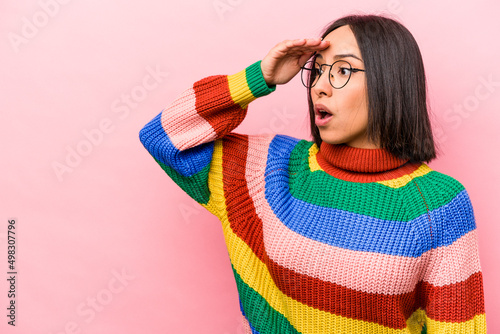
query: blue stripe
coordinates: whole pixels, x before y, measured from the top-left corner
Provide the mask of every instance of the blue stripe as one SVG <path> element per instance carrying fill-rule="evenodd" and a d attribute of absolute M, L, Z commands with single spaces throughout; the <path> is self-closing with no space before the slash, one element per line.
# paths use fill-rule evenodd
<path fill-rule="evenodd" d="M 430 212 L 421 215 L 414 219 L 405 222 L 392 220 L 386 220 L 334 208 L 324 207 L 312 204 L 296 198 L 291 195 L 288 183 L 288 163 L 290 155 L 297 141 L 292 141 L 290 137 L 277 135 L 270 144 L 268 159 L 272 153 L 273 161 L 266 164 L 266 176 L 265 197 L 277 218 L 288 228 L 305 237 L 333 246 L 359 251 L 375 252 L 384 254 L 414 257 L 418 257 L 432 248 L 449 245 L 462 236 L 476 227 L 471 204 L 466 190 L 462 191 L 448 203 Z M 280 159 L 276 160 L 277 155 Z M 430 234 L 432 230 L 432 239 Z"/>
<path fill-rule="evenodd" d="M 141 141 L 144 146 L 154 158 L 174 169 L 182 176 L 189 177 L 199 172 L 208 165 L 211 161 L 214 149 L 214 141 L 205 143 L 183 151 L 179 151 L 173 144 L 161 125 L 161 113 L 160 113 L 141 129 L 139 136 Z"/>

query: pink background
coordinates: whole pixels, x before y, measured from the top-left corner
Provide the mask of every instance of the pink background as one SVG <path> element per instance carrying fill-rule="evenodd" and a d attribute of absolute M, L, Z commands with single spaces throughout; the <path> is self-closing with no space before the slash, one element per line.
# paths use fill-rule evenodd
<path fill-rule="evenodd" d="M 498 42 L 500 5 L 493 1 L 423 1 L 395 0 L 309 1 L 298 4 L 288 1 L 209 0 L 201 1 L 23 1 L 5 0 L 0 3 L 0 27 L 1 185 L 0 190 L 0 332 L 29 334 L 92 333 L 242 333 L 236 288 L 219 222 L 175 185 L 142 147 L 138 137 L 139 130 L 195 81 L 209 75 L 234 73 L 263 58 L 274 45 L 285 39 L 318 36 L 324 25 L 348 13 L 384 13 L 400 20 L 413 34 L 422 50 L 428 80 L 429 99 L 441 155 L 430 167 L 459 179 L 469 191 L 476 215 L 485 287 L 487 321 L 490 334 L 500 332 L 500 289 L 498 208 L 500 158 L 499 154 L 500 48 Z M 271 131 L 309 139 L 305 91 L 297 77 L 276 92 L 251 104 L 249 115 L 236 132 L 252 134 Z M 6 238 L 7 222 L 11 217 L 17 220 L 17 327 L 7 326 Z M 53 167 L 72 164 L 57 173 Z"/>

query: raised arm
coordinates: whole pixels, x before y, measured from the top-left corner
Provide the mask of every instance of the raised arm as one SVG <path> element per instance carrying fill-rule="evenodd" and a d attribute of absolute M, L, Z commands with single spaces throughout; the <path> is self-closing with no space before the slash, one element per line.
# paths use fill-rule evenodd
<path fill-rule="evenodd" d="M 193 86 L 185 91 L 169 106 L 163 110 L 140 131 L 140 141 L 161 167 L 187 194 L 212 212 L 215 208 L 210 200 L 212 191 L 223 191 L 215 188 L 215 184 L 220 185 L 220 182 L 210 182 L 210 169 L 222 169 L 222 159 L 216 155 L 221 153 L 225 140 L 237 141 L 242 139 L 241 135 L 231 133 L 242 121 L 246 115 L 248 104 L 257 98 L 269 94 L 275 90 L 277 84 L 283 84 L 291 80 L 298 72 L 309 56 L 315 51 L 326 47 L 328 43 L 314 38 L 280 42 L 262 59 L 236 74 L 211 76 L 195 82 Z"/>
<path fill-rule="evenodd" d="M 263 79 L 260 68 L 260 60 L 235 75 L 225 75 L 211 76 L 195 82 L 193 86 L 185 91 L 169 106 L 161 112 L 140 131 L 140 140 L 145 147 L 165 172 L 191 197 L 204 206 L 209 203 L 208 173 L 214 152 L 215 141 L 227 135 L 240 124 L 246 114 L 248 104 L 255 99 L 268 94 L 275 90 L 275 86 L 269 87 Z"/>

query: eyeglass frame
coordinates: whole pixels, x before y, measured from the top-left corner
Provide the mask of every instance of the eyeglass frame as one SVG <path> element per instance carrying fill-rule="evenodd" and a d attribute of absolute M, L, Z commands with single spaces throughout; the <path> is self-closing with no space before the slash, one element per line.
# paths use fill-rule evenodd
<path fill-rule="evenodd" d="M 301 66 L 301 81 L 304 86 L 308 89 L 309 89 L 315 86 L 319 80 L 321 76 L 325 71 L 323 71 L 323 66 L 329 66 L 330 68 L 328 72 L 328 80 L 331 86 L 335 89 L 340 89 L 346 86 L 349 81 L 351 77 L 352 73 L 361 72 L 367 72 L 363 69 L 355 68 L 347 61 L 342 59 L 340 59 L 329 65 L 330 64 L 320 64 L 314 59 L 315 60 L 310 60 L 305 63 L 304 66 Z M 345 83 L 340 87 L 338 88 L 334 86 L 333 85 L 331 81 L 331 70 L 334 65 L 335 64 L 339 62 L 346 62 L 349 66 L 349 77 Z M 303 71 L 306 70 L 312 70 L 310 69 L 305 68 L 305 65 L 309 63 L 309 62 L 313 62 L 318 65 L 319 65 L 319 69 L 321 72 L 318 77 L 316 83 L 315 83 L 309 87 L 304 84 L 303 75 Z"/>

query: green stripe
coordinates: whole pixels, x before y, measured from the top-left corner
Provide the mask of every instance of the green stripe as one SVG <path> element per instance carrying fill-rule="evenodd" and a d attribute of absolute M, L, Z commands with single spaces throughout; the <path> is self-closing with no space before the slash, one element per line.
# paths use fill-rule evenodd
<path fill-rule="evenodd" d="M 209 200 L 210 196 L 210 192 L 208 186 L 208 175 L 210 167 L 210 163 L 197 173 L 189 177 L 184 176 L 180 174 L 172 168 L 160 162 L 159 160 L 155 159 L 156 161 L 161 167 L 171 178 L 179 187 L 200 204 L 207 204 Z"/>
<path fill-rule="evenodd" d="M 247 83 L 252 93 L 256 98 L 261 97 L 267 95 L 276 90 L 276 85 L 268 86 L 263 76 L 261 68 L 261 61 L 259 61 L 246 68 L 245 72 Z"/>
<path fill-rule="evenodd" d="M 254 328 L 261 334 L 274 334 L 278 333 L 283 334 L 300 334 L 290 323 L 288 319 L 283 315 L 270 306 L 268 302 L 257 292 L 245 283 L 237 272 L 231 263 L 242 305 L 247 318 Z"/>
<path fill-rule="evenodd" d="M 315 205 L 334 208 L 386 220 L 409 221 L 427 212 L 427 207 L 431 211 L 448 203 L 459 193 L 464 189 L 463 185 L 454 179 L 438 172 L 432 171 L 425 175 L 414 178 L 415 182 L 408 182 L 405 186 L 395 189 L 375 182 L 369 183 L 361 183 L 345 181 L 335 178 L 323 171 L 311 172 L 308 159 L 308 150 L 314 143 L 302 139 L 291 152 L 289 167 L 290 173 L 289 187 L 291 195 L 296 198 Z M 420 193 L 425 197 L 425 204 Z M 366 199 L 361 202 L 360 198 Z M 320 189 L 317 185 L 322 185 Z"/>

